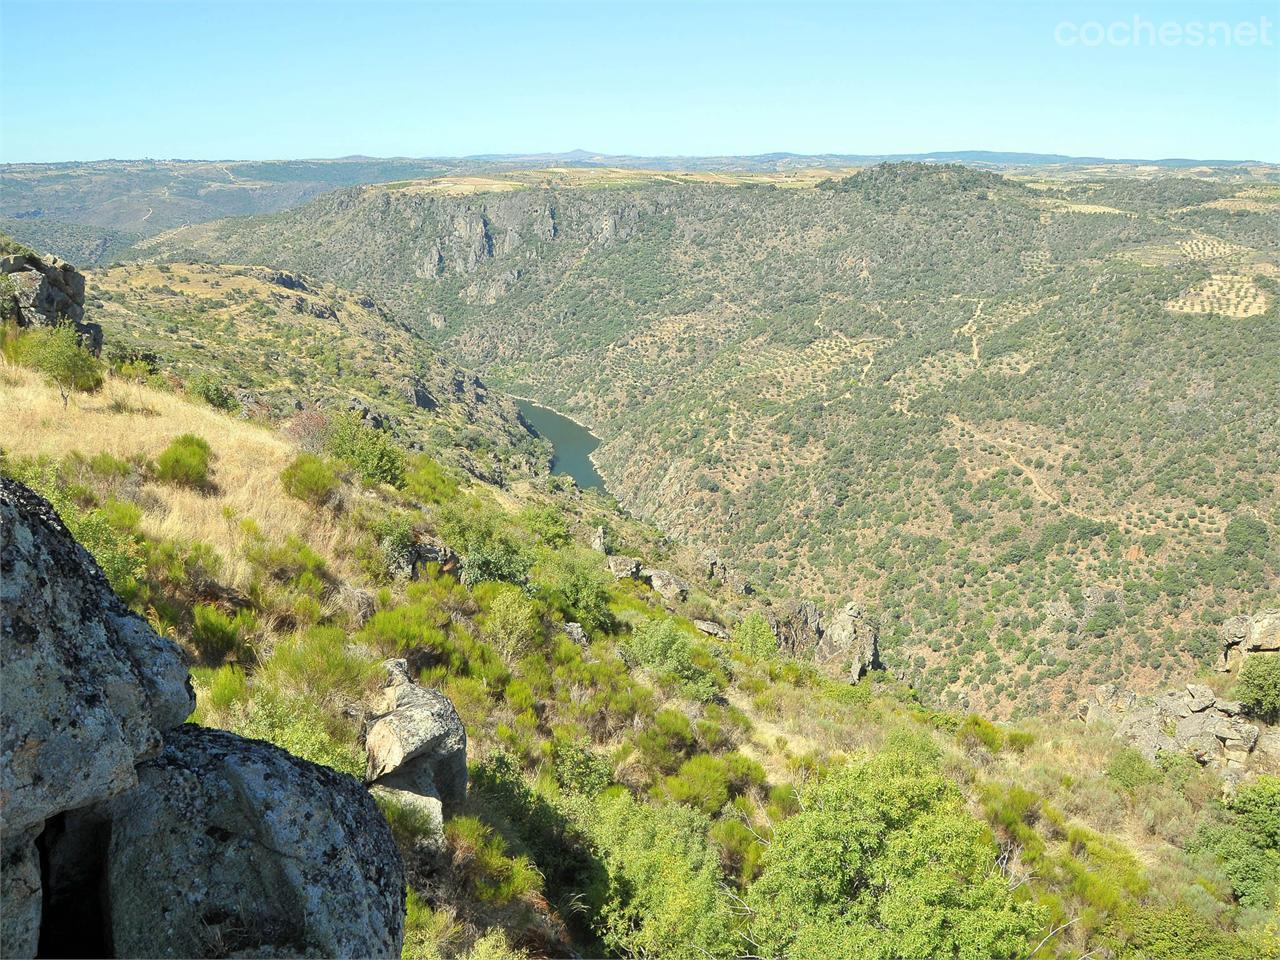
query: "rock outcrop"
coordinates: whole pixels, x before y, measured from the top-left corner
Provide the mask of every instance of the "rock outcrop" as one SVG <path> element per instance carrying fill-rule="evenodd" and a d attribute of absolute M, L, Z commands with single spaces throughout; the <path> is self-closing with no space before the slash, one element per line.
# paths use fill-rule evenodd
<path fill-rule="evenodd" d="M 1242 615 L 1227 620 L 1222 627 L 1222 656 L 1218 668 L 1221 672 L 1235 671 L 1245 657 L 1254 654 L 1265 654 L 1280 655 L 1280 609 L 1266 609 L 1252 616 Z"/>
<path fill-rule="evenodd" d="M 163 753 L 139 766 L 139 786 L 110 803 L 110 838 L 103 875 L 113 949 L 119 956 L 257 956 L 396 957 L 400 953 L 404 904 L 403 866 L 389 829 L 358 780 L 299 759 L 273 745 L 187 724 L 167 734 Z"/>
<path fill-rule="evenodd" d="M 622 556 L 609 556 L 607 560 L 608 566 L 612 574 L 618 579 L 638 579 L 640 575 L 642 564 L 637 558 Z"/>
<path fill-rule="evenodd" d="M 444 810 L 465 800 L 467 786 L 466 739 L 465 728 L 452 703 L 441 693 L 420 686 L 411 679 L 405 659 L 385 661 L 389 681 L 372 704 L 373 717 L 366 724 L 365 741 L 367 756 L 366 780 L 374 791 L 417 809 L 442 827 Z"/>
<path fill-rule="evenodd" d="M 100 324 L 84 322 L 85 282 L 83 275 L 70 264 L 54 256 L 37 254 L 31 250 L 0 256 L 0 274 L 5 275 L 12 286 L 13 302 L 19 326 L 52 326 L 68 322 L 74 324 L 86 346 L 96 355 L 102 349 L 102 330 Z"/>
<path fill-rule="evenodd" d="M 693 624 L 701 633 L 724 640 L 729 639 L 730 635 L 728 631 L 720 624 L 714 621 L 699 619 L 694 619 Z"/>
<path fill-rule="evenodd" d="M 858 603 L 850 601 L 836 612 L 823 632 L 818 645 L 817 656 L 819 662 L 839 664 L 841 669 L 849 676 L 855 679 L 861 676 L 878 664 L 878 629 Z"/>
<path fill-rule="evenodd" d="M 359 782 L 256 741 L 183 724 L 195 703 L 180 652 L 122 604 L 89 554 L 74 541 L 49 504 L 22 485 L 0 477 L 0 656 L 4 662 L 0 756 L 0 824 L 4 835 L 0 874 L 0 955 L 7 956 L 205 956 L 399 956 L 403 921 L 404 869 L 385 820 Z"/>
<path fill-rule="evenodd" d="M 662 569 L 643 568 L 639 573 L 639 579 L 647 583 L 665 600 L 669 602 L 682 602 L 687 598 L 689 591 L 689 585 L 684 581 L 669 571 Z"/>
<path fill-rule="evenodd" d="M 817 605 L 810 601 L 798 601 L 767 610 L 767 618 L 781 651 L 792 656 L 811 659 L 836 673 L 854 681 L 879 664 L 878 651 L 878 629 L 856 602 L 848 602 L 828 620 Z"/>
<path fill-rule="evenodd" d="M 1192 683 L 1179 690 L 1171 690 L 1154 697 L 1139 697 L 1131 691 L 1109 684 L 1099 687 L 1080 709 L 1081 718 L 1088 722 L 1107 722 L 1114 726 L 1115 737 L 1126 741 L 1151 761 L 1164 752 L 1191 754 L 1199 763 L 1224 771 L 1242 772 L 1250 765 L 1251 753 L 1259 742 L 1262 730 L 1243 717 L 1240 703 L 1215 696 L 1208 686 Z"/>

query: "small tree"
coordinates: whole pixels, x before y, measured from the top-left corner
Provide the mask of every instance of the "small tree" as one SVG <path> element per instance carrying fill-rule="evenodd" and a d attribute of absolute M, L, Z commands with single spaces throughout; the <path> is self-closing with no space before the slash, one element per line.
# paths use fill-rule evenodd
<path fill-rule="evenodd" d="M 58 388 L 65 408 L 73 391 L 89 392 L 97 389 L 102 383 L 101 361 L 84 348 L 73 325 L 64 324 L 50 329 L 36 330 L 27 335 L 28 343 L 23 351 L 32 366 L 39 371 Z"/>
<path fill-rule="evenodd" d="M 1235 691 L 1238 698 L 1249 713 L 1271 723 L 1280 718 L 1280 654 L 1264 654 L 1246 656 L 1241 668 Z"/>

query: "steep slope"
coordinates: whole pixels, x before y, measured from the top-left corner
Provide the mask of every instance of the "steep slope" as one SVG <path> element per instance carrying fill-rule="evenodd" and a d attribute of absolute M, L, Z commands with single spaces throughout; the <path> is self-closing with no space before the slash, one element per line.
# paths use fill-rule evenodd
<path fill-rule="evenodd" d="M 1148 688 L 1209 648 L 1213 624 L 1275 594 L 1278 575 L 1274 467 L 1280 448 L 1273 408 L 1279 349 L 1275 188 L 1181 179 L 1024 184 L 959 167 L 896 164 L 800 190 L 632 176 L 566 183 L 534 173 L 460 193 L 450 180 L 342 190 L 285 214 L 195 226 L 147 242 L 143 254 L 280 264 L 374 292 L 395 312 L 498 382 L 579 417 L 603 438 L 598 464 L 619 499 L 672 534 L 717 548 L 770 589 L 874 601 L 886 617 L 885 661 L 934 695 L 967 696 L 995 711 L 1070 704 L 1086 682 L 1120 678 Z"/>
<path fill-rule="evenodd" d="M 109 359 L 137 374 L 175 378 L 214 402 L 237 407 L 249 414 L 276 420 L 301 408 L 350 408 L 391 429 L 410 444 L 436 443 L 457 451 L 454 461 L 498 481 L 510 471 L 520 475 L 546 470 L 547 452 L 525 427 L 511 398 L 489 389 L 475 375 L 454 366 L 372 300 L 305 277 L 264 268 L 198 264 L 118 266 L 89 274 L 90 309 L 106 332 Z"/>

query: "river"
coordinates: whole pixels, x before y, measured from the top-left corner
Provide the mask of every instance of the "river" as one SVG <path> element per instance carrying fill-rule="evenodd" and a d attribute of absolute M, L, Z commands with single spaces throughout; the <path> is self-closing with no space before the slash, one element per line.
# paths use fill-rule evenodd
<path fill-rule="evenodd" d="M 590 455 L 599 445 L 600 441 L 583 426 L 556 411 L 524 399 L 516 398 L 521 415 L 537 434 L 553 445 L 552 473 L 571 477 L 580 488 L 607 491 L 604 482 L 591 460 Z"/>

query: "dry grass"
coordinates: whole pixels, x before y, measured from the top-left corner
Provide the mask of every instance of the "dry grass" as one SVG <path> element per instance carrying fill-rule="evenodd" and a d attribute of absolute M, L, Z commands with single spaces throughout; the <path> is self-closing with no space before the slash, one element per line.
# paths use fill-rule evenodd
<path fill-rule="evenodd" d="M 248 571 L 240 557 L 240 518 L 252 518 L 270 541 L 278 542 L 290 535 L 303 536 L 319 552 L 332 561 L 337 531 L 284 493 L 278 480 L 281 471 L 297 453 L 280 435 L 178 396 L 111 378 L 97 395 L 75 395 L 64 411 L 59 394 L 31 371 L 7 365 L 0 380 L 0 447 L 12 455 L 60 458 L 75 451 L 90 456 L 103 451 L 123 460 L 138 455 L 153 458 L 181 433 L 190 432 L 207 439 L 213 450 L 215 491 L 205 494 L 160 483 L 145 483 L 145 491 L 156 505 L 144 510 L 142 528 L 148 535 L 164 539 L 207 542 L 227 561 L 227 580 L 240 585 Z"/>

